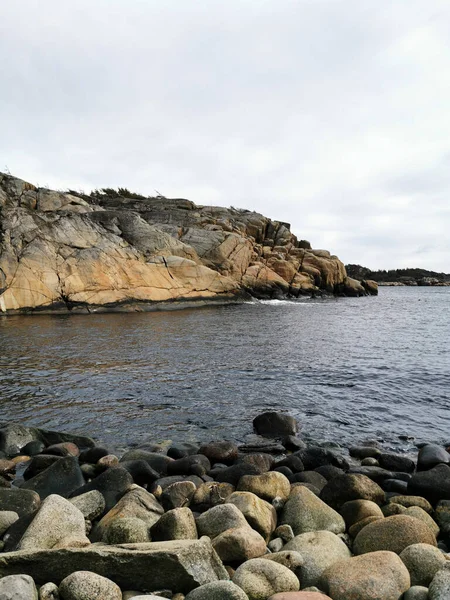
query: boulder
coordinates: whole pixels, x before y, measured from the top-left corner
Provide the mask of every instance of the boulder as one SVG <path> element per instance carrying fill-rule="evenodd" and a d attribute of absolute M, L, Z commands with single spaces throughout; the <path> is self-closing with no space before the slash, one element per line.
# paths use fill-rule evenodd
<path fill-rule="evenodd" d="M 142 449 L 136 448 L 126 452 L 121 458 L 119 462 L 139 460 L 143 460 L 148 463 L 151 468 L 161 475 L 166 475 L 168 472 L 168 465 L 175 461 L 173 459 L 161 453 L 152 452 Z"/>
<path fill-rule="evenodd" d="M 369 516 L 353 524 L 353 525 L 348 528 L 348 534 L 351 538 L 355 538 L 362 529 L 370 523 L 374 522 L 384 518 L 383 516 Z"/>
<path fill-rule="evenodd" d="M 83 515 L 85 519 L 92 521 L 104 512 L 106 505 L 103 495 L 97 490 L 92 490 L 92 491 L 84 493 L 69 500 Z"/>
<path fill-rule="evenodd" d="M 79 461 L 82 463 L 88 463 L 95 464 L 103 457 L 109 455 L 109 450 L 105 448 L 97 446 L 93 446 L 95 447 L 88 448 L 82 451 L 79 456 Z"/>
<path fill-rule="evenodd" d="M 102 539 L 104 543 L 112 545 L 141 543 L 150 541 L 150 533 L 149 529 L 144 521 L 136 517 L 125 517 L 113 520 L 106 529 Z"/>
<path fill-rule="evenodd" d="M 90 570 L 117 583 L 123 589 L 170 589 L 174 593 L 179 592 L 186 593 L 202 584 L 229 578 L 227 573 L 213 548 L 209 539 L 203 538 L 199 540 L 183 540 L 137 544 L 128 544 L 116 546 L 95 545 L 85 548 L 69 548 L 58 550 L 23 551 L 0 554 L 0 577 L 27 571 L 39 585 L 51 581 L 58 583 L 76 570 Z"/>
<path fill-rule="evenodd" d="M 374 446 L 353 446 L 349 448 L 349 452 L 350 456 L 360 459 L 371 458 L 376 458 L 381 455 L 381 450 Z"/>
<path fill-rule="evenodd" d="M 247 475 L 257 475 L 261 473 L 260 469 L 251 463 L 243 462 L 237 462 L 236 464 L 219 470 L 215 472 L 211 471 L 210 473 L 217 482 L 230 484 L 236 487 L 241 478 Z"/>
<path fill-rule="evenodd" d="M 192 511 L 187 507 L 170 510 L 161 516 L 157 522 L 151 528 L 150 533 L 152 541 L 178 540 L 185 539 L 198 539 L 196 523 Z"/>
<path fill-rule="evenodd" d="M 58 442 L 60 443 L 53 444 L 49 446 L 45 449 L 45 453 L 49 455 L 54 455 L 62 457 L 67 456 L 73 456 L 77 457 L 80 453 L 78 446 L 72 442 Z"/>
<path fill-rule="evenodd" d="M 302 556 L 304 563 L 301 568 L 300 573 L 301 588 L 318 585 L 322 572 L 328 567 L 332 565 L 336 562 L 350 557 L 351 553 L 346 544 L 336 535 L 328 531 L 316 531 L 306 533 L 296 536 L 284 546 L 283 551 L 293 550 L 297 552 Z"/>
<path fill-rule="evenodd" d="M 85 522 L 83 514 L 72 503 L 58 495 L 50 495 L 43 502 L 36 515 L 22 537 L 16 550 L 30 550 L 88 546 L 90 542 L 85 533 Z"/>
<path fill-rule="evenodd" d="M 61 457 L 56 455 L 38 454 L 31 459 L 28 463 L 23 475 L 24 480 L 27 481 L 34 477 L 49 467 L 53 464 L 60 460 Z"/>
<path fill-rule="evenodd" d="M 234 443 L 226 441 L 217 441 L 202 445 L 199 450 L 199 454 L 202 454 L 206 456 L 212 464 L 217 463 L 222 463 L 228 465 L 233 464 L 238 457 L 238 448 Z"/>
<path fill-rule="evenodd" d="M 262 559 L 253 559 L 244 563 L 238 568 L 233 576 L 232 581 L 242 589 L 244 590 L 250 600 L 264 600 L 276 593 L 282 592 L 299 591 L 299 581 L 295 574 L 289 569 L 275 562 Z"/>
<path fill-rule="evenodd" d="M 59 592 L 62 600 L 91 600 L 95 599 L 114 600 L 122 600 L 122 593 L 119 587 L 111 580 L 90 571 L 76 571 L 65 578 L 64 578 L 59 587 Z"/>
<path fill-rule="evenodd" d="M 443 533 L 448 534 L 450 533 L 450 500 L 441 500 L 436 506 L 434 514 L 436 521 L 440 528 Z"/>
<path fill-rule="evenodd" d="M 416 506 L 421 508 L 428 513 L 432 513 L 432 507 L 428 500 L 422 497 L 405 495 L 396 495 L 388 499 L 388 503 L 393 503 L 398 504 L 407 508 Z"/>
<path fill-rule="evenodd" d="M 130 517 L 137 518 L 143 521 L 148 529 L 157 522 L 164 511 L 153 495 L 141 488 L 134 488 L 122 497 L 119 501 L 99 522 L 95 528 L 92 535 L 94 541 L 102 540 L 109 527 L 114 521 Z"/>
<path fill-rule="evenodd" d="M 341 455 L 338 451 L 328 448 L 317 446 L 309 446 L 306 448 L 295 452 L 295 456 L 298 456 L 302 461 L 306 470 L 314 470 L 322 466 L 326 466 L 330 465 L 347 471 L 349 468 L 349 464 L 346 458 Z"/>
<path fill-rule="evenodd" d="M 379 505 L 383 504 L 385 500 L 385 494 L 381 487 L 364 475 L 352 474 L 345 474 L 331 479 L 323 489 L 320 496 L 323 501 L 336 510 L 339 510 L 347 501 L 362 499 L 371 501 Z"/>
<path fill-rule="evenodd" d="M 383 517 L 383 512 L 377 504 L 369 500 L 353 500 L 347 502 L 341 506 L 340 513 L 344 519 L 347 527 L 348 528 L 362 520 L 368 517 Z"/>
<path fill-rule="evenodd" d="M 336 534 L 345 533 L 345 523 L 342 516 L 320 499 L 315 494 L 305 487 L 296 487 L 292 491 L 281 513 L 280 524 L 285 524 L 290 525 L 295 535 L 297 535 L 311 531 L 326 530 Z"/>
<path fill-rule="evenodd" d="M 231 493 L 235 490 L 234 486 L 228 483 L 206 482 L 200 485 L 196 490 L 192 498 L 191 505 L 192 507 L 201 512 L 218 505 L 224 504 Z"/>
<path fill-rule="evenodd" d="M 450 464 L 450 454 L 441 446 L 434 444 L 426 444 L 419 450 L 417 462 L 417 471 L 426 471 L 431 469 L 440 464 Z"/>
<path fill-rule="evenodd" d="M 78 488 L 72 492 L 71 497 L 75 497 L 90 491 L 95 490 L 99 491 L 103 496 L 105 500 L 105 511 L 110 511 L 130 489 L 133 484 L 132 476 L 123 468 L 118 467 L 106 470 L 90 482 Z"/>
<path fill-rule="evenodd" d="M 266 544 L 264 538 L 258 533 L 247 525 L 244 527 L 228 529 L 214 538 L 212 542 L 213 547 L 222 561 L 226 563 L 232 563 L 245 561 L 262 556 L 266 551 Z"/>
<path fill-rule="evenodd" d="M 446 464 L 439 464 L 425 471 L 421 471 L 413 474 L 408 484 L 408 495 L 425 497 L 431 504 L 435 504 L 441 500 L 450 500 L 450 467 Z"/>
<path fill-rule="evenodd" d="M 283 565 L 288 568 L 292 571 L 299 577 L 300 573 L 300 568 L 304 563 L 303 557 L 298 552 L 294 551 L 279 551 L 263 555 L 265 556 L 260 557 L 265 560 L 271 560 Z"/>
<path fill-rule="evenodd" d="M 235 492 L 228 497 L 227 502 L 236 506 L 243 514 L 250 526 L 258 532 L 267 542 L 275 528 L 277 524 L 277 516 L 276 511 L 272 505 L 250 492 Z"/>
<path fill-rule="evenodd" d="M 428 600 L 448 600 L 450 597 L 450 569 L 446 568 L 443 568 L 436 573 L 429 587 L 428 592 Z"/>
<path fill-rule="evenodd" d="M 7 576 L 0 580 L 0 596 L 1 600 L 38 600 L 38 593 L 34 581 L 30 576 L 22 574 Z"/>
<path fill-rule="evenodd" d="M 255 467 L 259 472 L 254 474 L 261 474 L 271 470 L 275 464 L 275 460 L 274 457 L 266 452 L 254 452 L 242 455 L 237 459 L 237 464 L 249 464 Z"/>
<path fill-rule="evenodd" d="M 418 585 L 428 587 L 437 572 L 444 567 L 447 562 L 446 558 L 438 548 L 427 544 L 417 543 L 419 544 L 413 544 L 407 547 L 400 553 L 400 557 L 410 573 L 411 583 L 412 586 Z"/>
<path fill-rule="evenodd" d="M 161 503 L 164 509 L 167 510 L 189 506 L 194 496 L 197 489 L 194 483 L 190 481 L 184 481 L 180 482 L 177 482 L 165 488 L 161 496 Z"/>
<path fill-rule="evenodd" d="M 49 582 L 40 587 L 39 592 L 39 600 L 60 600 L 59 590 L 57 585 L 52 582 Z"/>
<path fill-rule="evenodd" d="M 291 481 L 293 482 L 307 483 L 313 485 L 317 489 L 319 493 L 327 483 L 327 479 L 320 474 L 316 471 L 304 471 L 296 473 Z"/>
<path fill-rule="evenodd" d="M 402 597 L 402 600 L 428 600 L 428 588 L 423 586 L 411 586 L 404 594 Z"/>
<path fill-rule="evenodd" d="M 18 513 L 13 511 L 0 511 L 0 537 L 2 537 L 5 533 L 19 518 Z"/>
<path fill-rule="evenodd" d="M 404 514 L 415 518 L 420 520 L 428 526 L 432 532 L 435 537 L 437 537 L 440 531 L 439 527 L 432 517 L 425 511 L 421 507 L 417 506 L 412 506 L 407 508 Z"/>
<path fill-rule="evenodd" d="M 167 471 L 168 475 L 195 475 L 202 477 L 210 471 L 211 467 L 209 459 L 205 456 L 201 454 L 191 455 L 169 462 L 167 466 Z"/>
<path fill-rule="evenodd" d="M 229 503 L 213 507 L 205 512 L 197 518 L 196 522 L 199 535 L 206 535 L 212 539 L 224 532 L 230 529 L 241 528 L 243 527 L 250 528 L 242 512 L 233 504 Z"/>
<path fill-rule="evenodd" d="M 141 486 L 150 485 L 159 478 L 159 474 L 153 469 L 150 466 L 145 460 L 127 460 L 119 463 L 121 467 L 128 471 L 136 484 Z M 103 457 L 99 462 L 104 460 L 109 457 Z"/>
<path fill-rule="evenodd" d="M 288 499 L 290 492 L 290 482 L 285 476 L 277 472 L 272 471 L 258 475 L 246 475 L 241 478 L 237 486 L 237 491 L 245 491 L 250 492 L 271 503 L 275 498 L 280 498 L 284 501 Z"/>
<path fill-rule="evenodd" d="M 216 582 L 208 583 L 192 591 L 186 596 L 186 600 L 248 600 L 248 597 L 242 589 L 231 581 L 218 581 Z"/>
<path fill-rule="evenodd" d="M 414 472 L 416 466 L 413 460 L 405 456 L 388 453 L 381 453 L 377 458 L 380 466 L 384 469 L 388 470 L 395 471 L 410 473 Z"/>
<path fill-rule="evenodd" d="M 405 515 L 396 515 L 372 522 L 362 529 L 356 537 L 354 543 L 353 550 L 356 555 L 383 550 L 389 551 L 399 554 L 407 547 L 411 545 L 420 543 L 429 544 L 433 546 L 437 545 L 435 537 L 428 526 L 418 519 Z"/>
<path fill-rule="evenodd" d="M 21 485 L 21 489 L 33 490 L 39 494 L 41 500 L 52 494 L 56 494 L 61 496 L 67 498 L 76 490 L 85 483 L 77 458 L 72 456 L 68 456 L 59 459 L 43 471 L 39 473 Z"/>
<path fill-rule="evenodd" d="M 398 600 L 401 596 L 410 586 L 410 580 L 408 571 L 398 556 L 391 552 L 375 552 L 368 554 L 347 559 L 335 563 L 323 572 L 320 583 L 320 587 L 335 600 Z"/>
<path fill-rule="evenodd" d="M 257 434 L 273 437 L 282 437 L 296 434 L 299 428 L 298 423 L 294 417 L 278 412 L 270 411 L 258 415 L 253 421 L 253 425 Z"/>

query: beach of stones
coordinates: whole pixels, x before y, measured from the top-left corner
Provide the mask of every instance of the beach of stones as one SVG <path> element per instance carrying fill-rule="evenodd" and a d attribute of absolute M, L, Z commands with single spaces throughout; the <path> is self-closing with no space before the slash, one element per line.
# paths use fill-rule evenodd
<path fill-rule="evenodd" d="M 296 419 L 283 413 L 266 412 L 253 419 L 255 434 L 252 444 L 241 445 L 221 440 L 203 444 L 146 442 L 117 456 L 87 437 L 6 423 L 0 425 L 0 600 L 162 600 L 398 600 L 450 600 L 450 454 L 444 446 L 421 443 L 414 458 L 383 451 L 375 441 L 346 449 L 327 444 L 313 445 L 302 440 Z"/>

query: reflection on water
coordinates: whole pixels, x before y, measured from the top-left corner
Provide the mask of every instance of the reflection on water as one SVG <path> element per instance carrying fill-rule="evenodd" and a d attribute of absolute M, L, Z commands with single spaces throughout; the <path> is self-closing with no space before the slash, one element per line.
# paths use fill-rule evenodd
<path fill-rule="evenodd" d="M 450 357 L 450 288 L 382 288 L 378 298 L 260 303 L 165 312 L 91 315 L 0 317 L 0 397 L 3 420 L 18 420 L 39 426 L 86 433 L 116 448 L 145 439 L 211 439 L 221 437 L 242 440 L 251 430 L 251 419 L 259 412 L 271 408 L 288 411 L 298 417 L 306 433 L 315 438 L 349 442 L 366 437 L 383 437 L 392 445 L 398 443 L 398 434 L 409 434 L 421 439 L 448 440 L 449 423 Z"/>

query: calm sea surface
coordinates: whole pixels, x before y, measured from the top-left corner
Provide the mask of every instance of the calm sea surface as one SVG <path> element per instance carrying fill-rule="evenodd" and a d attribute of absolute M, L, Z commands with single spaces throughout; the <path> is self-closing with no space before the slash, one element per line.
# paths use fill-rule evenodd
<path fill-rule="evenodd" d="M 383 288 L 377 298 L 283 301 L 150 313 L 55 316 L 26 316 L 0 317 L 0 418 L 60 430 L 75 431 L 89 435 L 117 449 L 142 440 L 207 440 L 221 438 L 244 441 L 251 432 L 251 419 L 260 412 L 270 409 L 286 411 L 298 417 L 304 433 L 313 438 L 350 444 L 363 439 L 383 438 L 387 447 L 408 449 L 412 442 L 399 440 L 400 435 L 414 436 L 418 440 L 450 441 L 450 288 Z"/>

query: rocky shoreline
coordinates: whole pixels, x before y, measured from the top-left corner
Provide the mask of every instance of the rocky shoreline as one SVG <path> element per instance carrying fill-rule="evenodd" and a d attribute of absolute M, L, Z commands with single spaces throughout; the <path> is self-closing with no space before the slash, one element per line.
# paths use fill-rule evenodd
<path fill-rule="evenodd" d="M 188 200 L 141 196 L 122 189 L 119 193 L 109 189 L 89 195 L 73 191 L 63 192 L 38 187 L 5 173 L 0 173 L 0 314 L 55 312 L 102 312 L 148 310 L 170 307 L 179 308 L 218 301 L 232 302 L 252 298 L 294 298 L 326 295 L 353 296 L 377 295 L 377 284 L 370 281 L 358 281 L 348 277 L 343 262 L 326 250 L 312 248 L 309 242 L 297 238 L 290 230 L 290 225 L 248 210 L 197 205 Z"/>
<path fill-rule="evenodd" d="M 6 423 L 0 423 L 0 599 L 6 600 L 129 600 L 133 598 L 184 600 L 402 600 L 442 600 L 450 598 L 450 455 L 446 448 L 433 444 L 421 444 L 414 458 L 383 451 L 374 441 L 346 449 L 328 444 L 306 444 L 293 417 L 269 411 L 253 419 L 256 436 L 253 444 L 238 446 L 232 442 L 160 444 L 149 441 L 129 450 L 119 457 L 89 438 Z"/>

